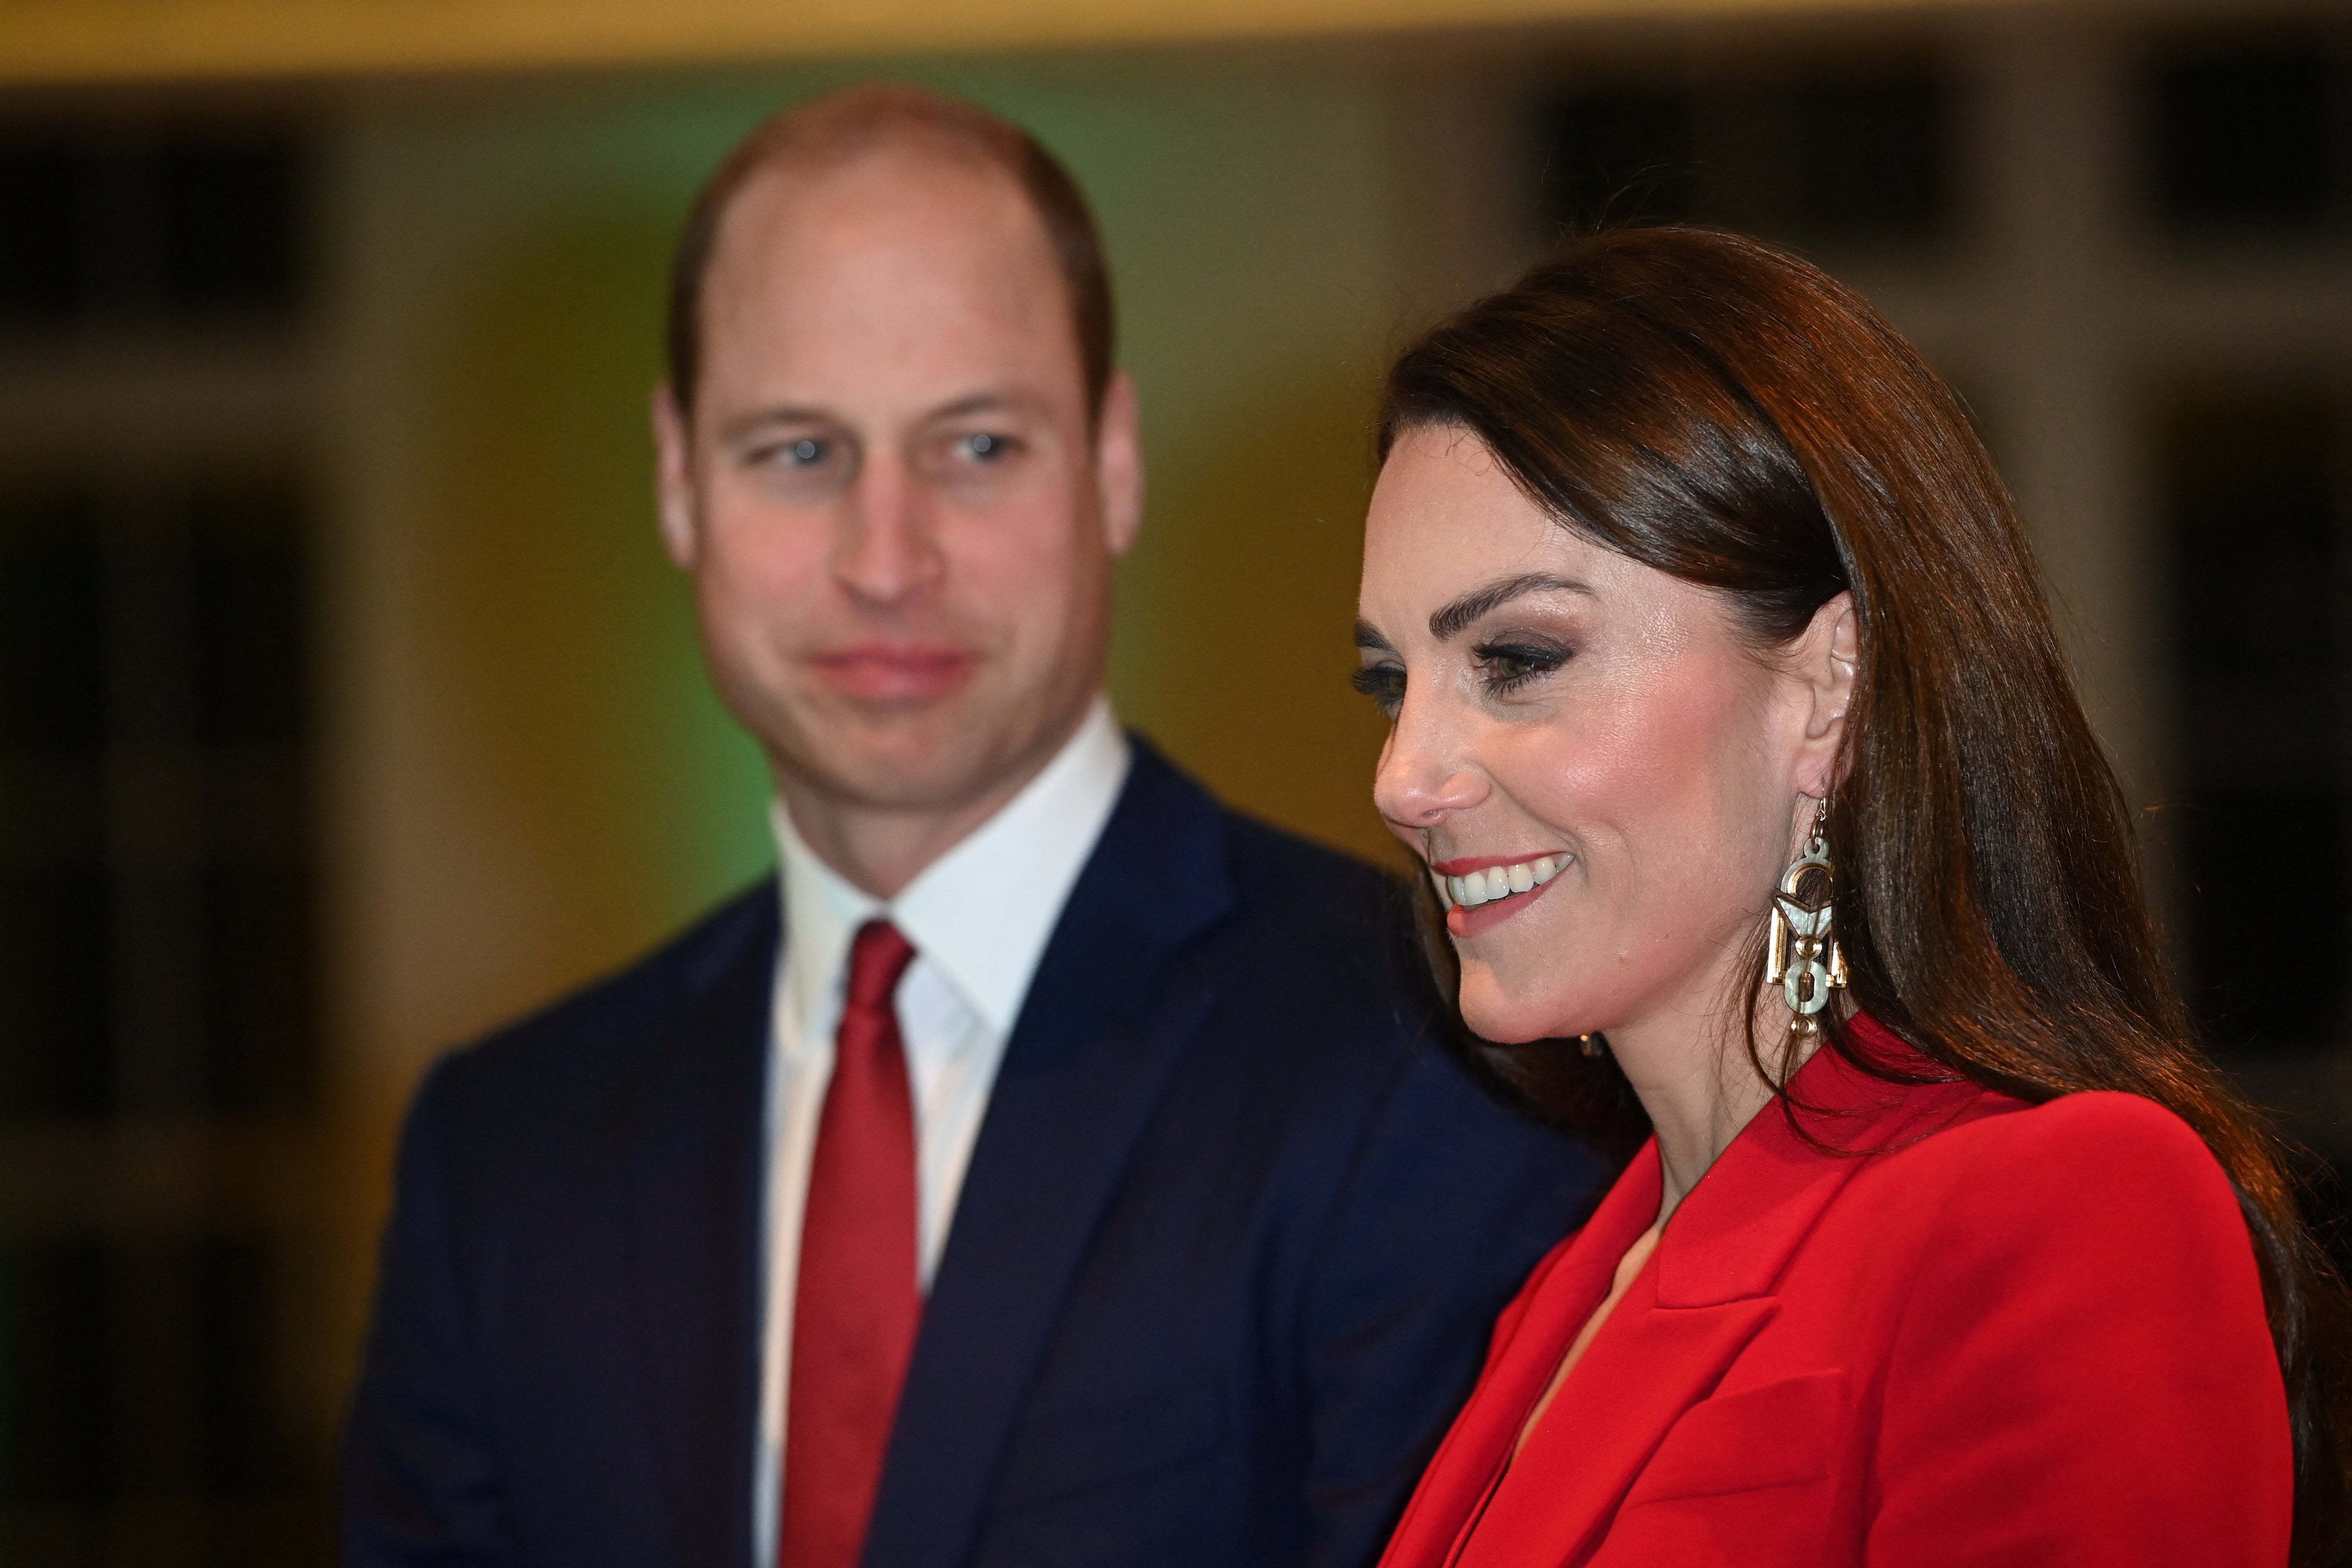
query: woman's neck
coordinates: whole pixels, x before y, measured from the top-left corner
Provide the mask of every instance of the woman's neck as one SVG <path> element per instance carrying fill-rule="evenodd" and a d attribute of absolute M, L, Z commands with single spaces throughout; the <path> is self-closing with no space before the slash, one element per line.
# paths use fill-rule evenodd
<path fill-rule="evenodd" d="M 1611 1048 L 1650 1118 L 1658 1143 L 1662 1171 L 1661 1225 L 1759 1111 L 1774 1098 L 1773 1087 L 1757 1068 L 1737 1020 L 1719 1012 L 1709 1015 L 1678 1015 L 1608 1033 Z M 1776 986 L 1760 996 L 1752 1026 L 1770 1062 L 1772 1042 L 1786 1027 L 1786 1007 L 1773 1008 L 1781 994 Z M 1783 1070 L 1791 1073 L 1808 1058 L 1821 1037 L 1817 1033 L 1793 1050 Z"/>

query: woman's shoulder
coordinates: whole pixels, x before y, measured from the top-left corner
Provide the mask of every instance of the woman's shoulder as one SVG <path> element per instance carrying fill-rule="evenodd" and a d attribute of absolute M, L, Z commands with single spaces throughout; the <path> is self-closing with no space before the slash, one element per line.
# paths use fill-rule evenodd
<path fill-rule="evenodd" d="M 1988 1090 L 1971 1108 L 1974 1113 L 1921 1140 L 1916 1149 L 1920 1155 L 1974 1166 L 1979 1176 L 1998 1180 L 2005 1171 L 2022 1178 L 2035 1172 L 2097 1179 L 2103 1172 L 2137 1183 L 2168 1177 L 2199 1185 L 2228 1183 L 2220 1163 L 2198 1132 L 2173 1110 L 2144 1096 L 2118 1091 L 2089 1089 L 2033 1104 Z"/>
<path fill-rule="evenodd" d="M 2251 1274 L 2252 1248 L 2234 1189 L 2217 1158 L 2194 1129 L 2169 1109 L 2142 1096 L 2115 1091 L 2083 1091 L 2035 1104 L 1988 1094 L 1973 1109 L 1975 1113 L 1885 1155 L 1857 1187 L 1876 1190 L 1886 1224 L 1919 1232 L 1934 1249 L 1951 1255 L 2087 1262 L 2094 1258 L 2134 1258 L 2137 1268 L 2162 1270 L 2167 1258 L 2190 1272 L 2206 1268 L 2218 1254 L 2243 1259 Z"/>
<path fill-rule="evenodd" d="M 2189 1124 L 2158 1102 L 2126 1092 L 2084 1091 L 2031 1105 L 2015 1101 L 1887 1157 L 1854 1186 L 1874 1188 L 1809 1288 L 1836 1353 L 1851 1361 L 1855 1322 L 1866 1323 L 1879 1418 L 1874 1462 L 1893 1491 L 1907 1492 L 1906 1523 L 1886 1536 L 1897 1557 L 2010 1503 L 2099 1539 L 2147 1539 L 2152 1518 L 2239 1542 L 2284 1542 L 2292 1470 L 2284 1395 L 2252 1237 L 2221 1166 Z"/>
<path fill-rule="evenodd" d="M 1972 1119 L 1866 1161 L 1805 1249 L 1804 1280 L 1783 1285 L 1790 1296 L 1821 1302 L 1829 1321 L 1869 1320 L 1900 1377 L 1968 1403 L 1948 1383 L 1965 1366 L 1977 1385 L 2061 1377 L 2091 1386 L 2116 1410 L 2231 1412 L 2266 1424 L 2281 1395 L 2255 1249 L 2229 1177 L 2194 1130 L 2165 1106 L 2126 1092 L 2085 1091 L 2032 1105 L 2005 1100 Z M 2200 1368 L 2187 1390 L 2176 1370 L 2163 1391 L 2133 1393 L 2149 1367 L 2177 1368 L 2192 1358 Z"/>
<path fill-rule="evenodd" d="M 2146 1096 L 2115 1090 L 2084 1090 L 2033 1103 L 1985 1086 L 1956 1079 L 1866 1016 L 1855 1020 L 1856 1040 L 1865 1056 L 1902 1072 L 1940 1076 L 1939 1080 L 1897 1088 L 1857 1067 L 1839 1061 L 1840 1079 L 1864 1087 L 1847 1089 L 1846 1099 L 1889 1098 L 1874 1131 L 1896 1133 L 1876 1146 L 1888 1165 L 1916 1178 L 1937 1167 L 1967 1167 L 1973 1181 L 2023 1199 L 2060 1195 L 2035 1192 L 2035 1181 L 2119 1181 L 2127 1185 L 2181 1184 L 2227 1193 L 2228 1179 L 2202 1137 L 2176 1112 Z M 1864 1135 L 1864 1149 L 1877 1142 Z"/>

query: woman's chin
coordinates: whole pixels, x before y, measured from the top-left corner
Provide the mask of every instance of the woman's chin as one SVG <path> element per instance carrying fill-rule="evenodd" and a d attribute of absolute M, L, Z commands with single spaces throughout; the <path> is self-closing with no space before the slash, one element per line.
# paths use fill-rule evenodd
<path fill-rule="evenodd" d="M 1482 1039 L 1498 1045 L 1518 1045 L 1579 1032 L 1561 1028 L 1557 1008 L 1535 1005 L 1531 999 L 1511 997 L 1494 984 L 1491 975 L 1475 966 L 1464 966 L 1458 1004 L 1465 1025 Z"/>

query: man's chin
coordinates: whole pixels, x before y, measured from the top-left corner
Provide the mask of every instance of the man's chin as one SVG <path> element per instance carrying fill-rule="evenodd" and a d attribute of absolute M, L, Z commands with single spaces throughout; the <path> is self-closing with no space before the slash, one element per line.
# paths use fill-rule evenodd
<path fill-rule="evenodd" d="M 866 809 L 916 813 L 953 813 L 1000 790 L 1019 769 L 1022 759 L 1009 756 L 965 726 L 940 721 L 944 716 L 912 711 L 893 716 L 896 721 L 863 724 L 842 731 L 811 736 L 796 755 L 780 758 L 782 772 L 840 804 Z"/>
<path fill-rule="evenodd" d="M 753 710 L 762 721 L 749 726 L 764 738 L 780 783 L 790 795 L 804 792 L 840 809 L 954 815 L 1011 796 L 1083 718 L 1092 689 L 1012 693 L 985 668 L 947 699 L 847 701 L 828 686 L 805 683 L 788 700 L 761 703 Z"/>

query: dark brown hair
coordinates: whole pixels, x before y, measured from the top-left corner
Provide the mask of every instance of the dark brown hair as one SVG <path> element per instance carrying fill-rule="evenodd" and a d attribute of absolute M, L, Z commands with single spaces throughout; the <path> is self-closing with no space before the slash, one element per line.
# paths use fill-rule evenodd
<path fill-rule="evenodd" d="M 713 252 L 732 199 L 757 175 L 772 169 L 824 170 L 884 146 L 908 144 L 953 160 L 1001 171 L 1014 181 L 1034 210 L 1048 238 L 1066 288 L 1089 413 L 1097 416 L 1112 372 L 1114 318 L 1108 268 L 1097 227 L 1085 196 L 1064 165 L 1025 130 L 977 106 L 908 86 L 877 82 L 845 89 L 769 118 L 737 144 L 698 193 L 674 251 L 667 322 L 668 384 L 681 411 L 691 411 L 700 370 L 702 291 Z"/>
<path fill-rule="evenodd" d="M 2265 1125 L 2199 1047 L 2147 911 L 2126 803 L 2082 709 L 2010 496 L 1958 403 L 1934 371 L 1862 299 L 1808 264 L 1750 239 L 1707 230 L 1658 227 L 1600 235 L 1441 324 L 1399 357 L 1387 384 L 1380 453 L 1413 427 L 1453 425 L 1475 433 L 1528 495 L 1570 527 L 1637 562 L 1724 593 L 1741 627 L 1759 648 L 1787 644 L 1835 594 L 1852 592 L 1861 658 L 1827 833 L 1838 867 L 1837 920 L 1855 1003 L 1946 1071 L 2032 1102 L 2094 1089 L 2135 1092 L 2172 1110 L 2201 1135 L 2235 1186 L 2263 1271 L 2270 1323 L 2290 1397 L 2297 1465 L 2295 1562 L 2332 1562 L 2346 1494 L 2344 1290 L 2299 1213 L 2296 1188 Z M 1533 1051 L 1490 1047 L 1496 1067 L 1538 1101 L 1570 1116 L 1624 1106 L 1612 1066 L 1552 1042 Z M 1866 1072 L 1916 1080 L 1832 1025 L 1831 1046 Z"/>

